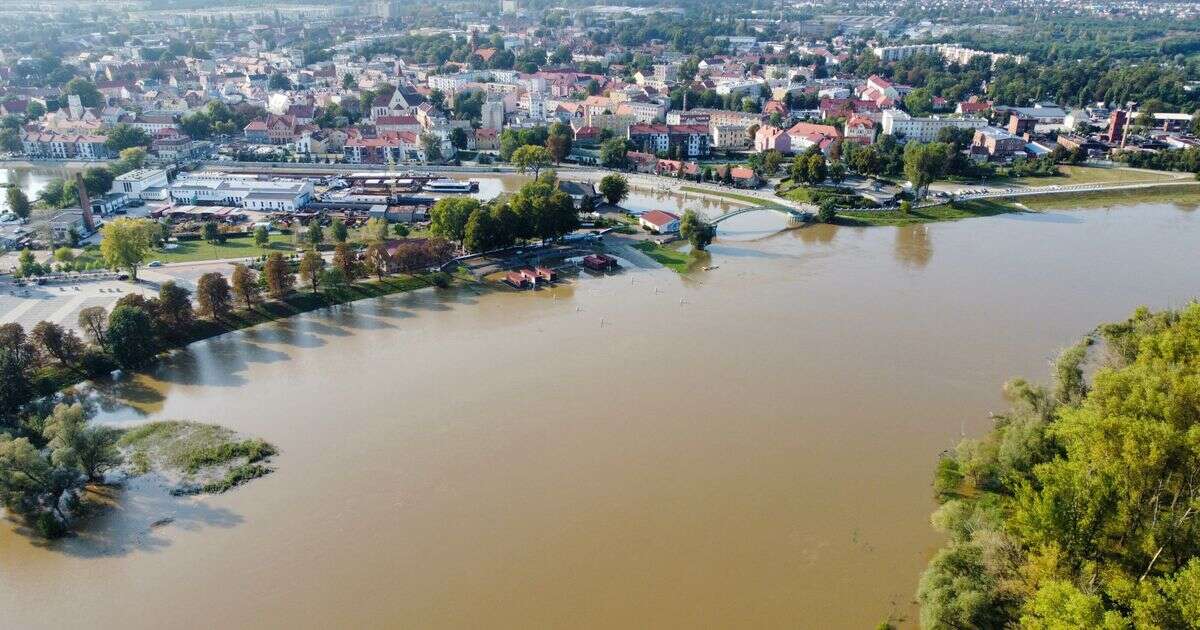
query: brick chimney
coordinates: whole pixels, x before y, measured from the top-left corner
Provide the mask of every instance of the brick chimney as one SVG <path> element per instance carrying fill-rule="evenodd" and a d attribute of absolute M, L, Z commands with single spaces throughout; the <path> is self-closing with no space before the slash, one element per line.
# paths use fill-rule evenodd
<path fill-rule="evenodd" d="M 92 213 L 90 201 L 86 188 L 82 173 L 76 171 L 75 176 L 75 182 L 84 224 L 89 234 L 95 232 L 95 225 Z"/>

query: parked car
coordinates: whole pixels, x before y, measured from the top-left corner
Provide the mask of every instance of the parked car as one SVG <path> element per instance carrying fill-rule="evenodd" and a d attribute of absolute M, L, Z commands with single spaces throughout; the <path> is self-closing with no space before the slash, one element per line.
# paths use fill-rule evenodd
<path fill-rule="evenodd" d="M 164 266 L 162 262 L 158 260 L 155 260 L 150 262 L 147 266 L 151 268 L 155 268 Z"/>

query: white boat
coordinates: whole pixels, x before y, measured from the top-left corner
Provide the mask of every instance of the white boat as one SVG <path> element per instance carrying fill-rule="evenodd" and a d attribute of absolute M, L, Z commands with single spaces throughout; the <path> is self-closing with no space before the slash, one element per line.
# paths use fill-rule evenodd
<path fill-rule="evenodd" d="M 424 189 L 428 192 L 455 193 L 469 193 L 478 189 L 478 184 L 473 181 L 463 181 L 451 179 L 438 179 L 428 181 L 425 185 Z"/>

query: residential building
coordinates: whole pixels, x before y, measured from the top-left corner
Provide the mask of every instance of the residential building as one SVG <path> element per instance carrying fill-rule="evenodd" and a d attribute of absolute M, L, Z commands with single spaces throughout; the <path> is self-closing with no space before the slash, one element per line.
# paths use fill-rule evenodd
<path fill-rule="evenodd" d="M 503 100 L 496 99 L 496 100 L 489 99 L 482 104 L 481 111 L 482 127 L 488 129 L 499 130 L 504 127 L 505 113 L 505 106 Z"/>
<path fill-rule="evenodd" d="M 696 157 L 706 155 L 709 151 L 709 130 L 706 126 L 693 125 L 638 124 L 629 126 L 627 137 L 638 148 L 649 147 L 651 151 L 671 155 L 682 155 L 686 157 Z"/>
<path fill-rule="evenodd" d="M 867 117 L 855 114 L 846 121 L 843 132 L 845 140 L 863 145 L 868 145 L 874 143 L 875 129 L 875 121 Z"/>
<path fill-rule="evenodd" d="M 991 126 L 987 126 L 976 130 L 972 144 L 972 152 L 979 150 L 991 160 L 1008 160 L 1015 156 L 1024 154 L 1026 143 L 1024 139 L 1006 130 Z"/>
<path fill-rule="evenodd" d="M 940 131 L 945 128 L 978 129 L 987 126 L 987 121 L 981 118 L 944 116 L 914 117 L 907 113 L 900 110 L 887 110 L 882 113 L 882 134 L 895 136 L 908 140 L 914 140 L 920 142 L 931 142 L 936 140 Z"/>

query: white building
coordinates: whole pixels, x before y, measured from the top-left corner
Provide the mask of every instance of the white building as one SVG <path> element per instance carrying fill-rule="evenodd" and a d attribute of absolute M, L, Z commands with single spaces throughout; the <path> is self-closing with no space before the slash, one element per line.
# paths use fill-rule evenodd
<path fill-rule="evenodd" d="M 487 100 L 482 104 L 481 111 L 482 127 L 490 129 L 502 129 L 504 125 L 505 113 L 505 106 L 503 100 Z"/>
<path fill-rule="evenodd" d="M 907 113 L 900 110 L 885 110 L 882 115 L 882 134 L 900 136 L 907 140 L 914 140 L 920 142 L 931 142 L 936 140 L 942 128 L 978 129 L 987 125 L 987 121 L 983 118 L 934 116 L 919 118 L 913 117 Z"/>
<path fill-rule="evenodd" d="M 170 198 L 177 204 L 218 204 L 265 211 L 296 211 L 311 201 L 314 191 L 313 184 L 307 181 L 287 180 L 261 180 L 254 176 L 249 176 L 218 173 L 197 173 L 180 177 L 169 189 Z"/>
<path fill-rule="evenodd" d="M 110 192 L 123 194 L 128 197 L 143 199 L 161 199 L 162 192 L 169 184 L 166 171 L 162 169 L 150 169 L 146 168 L 132 171 L 120 175 L 115 178 Z"/>

